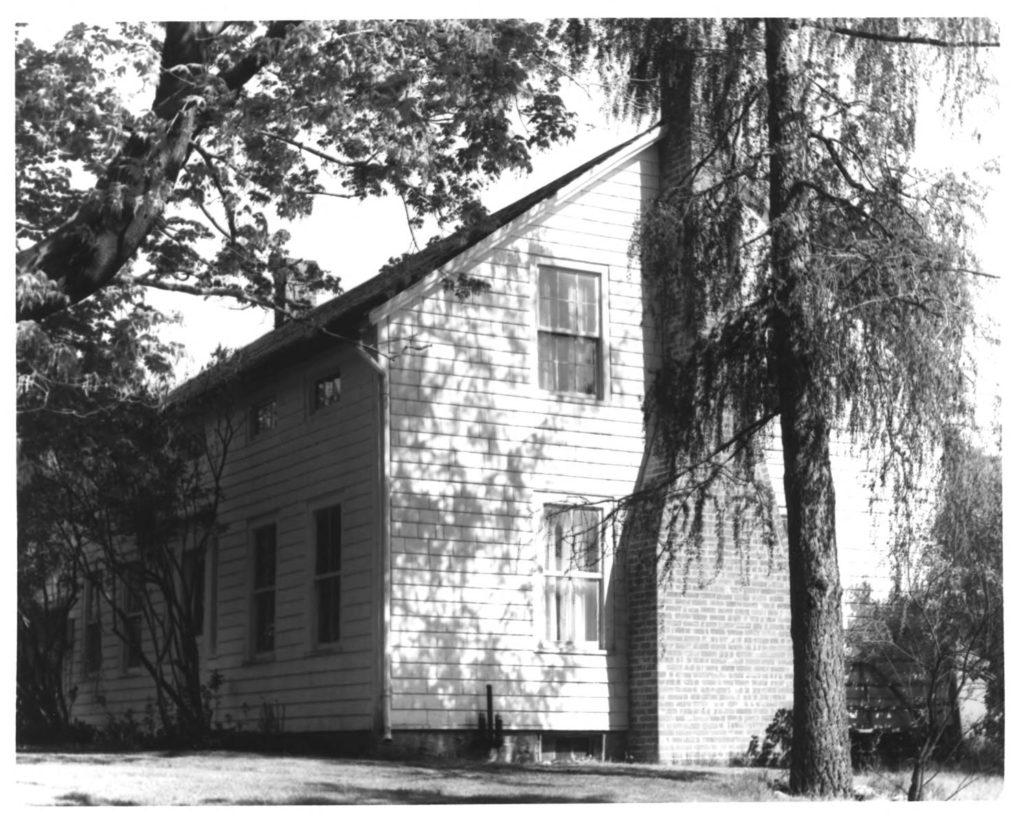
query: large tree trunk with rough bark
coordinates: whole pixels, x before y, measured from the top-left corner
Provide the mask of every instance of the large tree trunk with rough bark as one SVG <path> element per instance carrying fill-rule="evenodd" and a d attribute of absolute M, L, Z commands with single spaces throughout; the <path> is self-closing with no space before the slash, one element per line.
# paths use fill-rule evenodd
<path fill-rule="evenodd" d="M 801 60 L 786 20 L 766 20 L 765 29 L 770 160 L 771 259 L 777 305 L 772 326 L 772 351 L 778 394 L 784 458 L 789 550 L 794 677 L 793 741 L 790 782 L 793 793 L 830 797 L 845 797 L 853 789 L 846 705 L 840 582 L 836 547 L 834 494 L 829 455 L 829 423 L 826 412 L 827 384 L 817 384 L 816 350 L 800 304 L 800 282 L 811 274 L 807 219 L 801 209 L 805 199 L 801 187 L 805 138 L 796 84 Z"/>
<path fill-rule="evenodd" d="M 16 254 L 16 268 L 19 274 L 41 273 L 56 285 L 45 299 L 17 305 L 17 320 L 37 320 L 86 298 L 106 286 L 138 251 L 163 219 L 164 209 L 182 168 L 189 157 L 192 141 L 206 124 L 209 113 L 197 95 L 195 77 L 205 67 L 211 42 L 227 25 L 216 23 L 167 23 L 161 62 L 161 77 L 152 108 L 159 119 L 148 133 L 133 133 L 94 190 L 89 192 L 77 212 L 41 242 Z M 264 48 L 241 59 L 218 75 L 228 90 L 238 91 L 267 63 L 271 50 Z M 291 23 L 275 22 L 267 26 L 266 41 L 281 41 Z"/>

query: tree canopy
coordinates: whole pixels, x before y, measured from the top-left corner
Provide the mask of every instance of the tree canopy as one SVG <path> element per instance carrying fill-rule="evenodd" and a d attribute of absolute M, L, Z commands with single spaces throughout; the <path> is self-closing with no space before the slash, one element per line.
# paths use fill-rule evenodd
<path fill-rule="evenodd" d="M 416 20 L 319 22 L 122 24 L 111 28 L 76 26 L 51 49 L 40 49 L 22 37 L 16 51 L 16 113 L 19 318 L 41 318 L 102 288 L 121 274 L 144 286 L 232 295 L 267 305 L 273 301 L 273 271 L 288 264 L 287 233 L 269 229 L 271 211 L 284 220 L 309 213 L 317 196 L 368 197 L 391 192 L 401 197 L 414 224 L 430 214 L 441 222 L 478 218 L 481 185 L 506 169 L 529 168 L 531 148 L 573 135 L 571 118 L 558 95 L 554 53 L 539 24 L 493 20 Z M 152 106 L 139 114 L 119 89 L 131 76 L 141 81 L 141 94 L 152 94 Z M 298 272 L 314 290 L 338 287 L 313 266 Z M 96 187 L 83 195 L 71 186 L 73 170 L 96 176 Z M 213 254 L 199 251 L 197 241 L 216 238 L 221 248 Z"/>
<path fill-rule="evenodd" d="M 795 792 L 842 796 L 851 788 L 845 704 L 841 604 L 829 446 L 832 436 L 842 431 L 865 444 L 898 502 L 910 503 L 921 474 L 935 459 L 950 420 L 968 423 L 970 362 L 965 343 L 973 325 L 971 282 L 980 273 L 969 244 L 969 214 L 978 205 L 977 189 L 950 174 L 926 178 L 912 164 L 919 88 L 933 75 L 944 78 L 943 103 L 955 117 L 967 99 L 985 88 L 984 50 L 999 43 L 991 21 L 919 19 L 794 20 L 784 19 L 570 20 L 556 27 L 580 69 L 591 60 L 613 86 L 618 111 L 641 116 L 658 109 L 669 132 L 662 147 L 662 192 L 642 221 L 637 241 L 663 342 L 663 363 L 646 401 L 647 417 L 676 488 L 667 501 L 683 508 L 694 522 L 674 548 L 702 554 L 700 512 L 705 499 L 723 479 L 758 487 L 756 470 L 770 421 L 779 428 L 784 459 L 794 660 L 794 739 L 790 784 Z M 750 491 L 734 494 L 740 507 L 751 502 Z"/>

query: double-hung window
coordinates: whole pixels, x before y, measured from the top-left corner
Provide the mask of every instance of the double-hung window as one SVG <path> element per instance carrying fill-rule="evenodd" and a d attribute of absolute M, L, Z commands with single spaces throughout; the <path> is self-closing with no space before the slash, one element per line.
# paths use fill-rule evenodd
<path fill-rule="evenodd" d="M 599 396 L 601 391 L 601 280 L 598 274 L 542 266 L 539 271 L 538 328 L 539 382 L 542 389 L 553 392 Z"/>
<path fill-rule="evenodd" d="M 314 584 L 316 611 L 316 641 L 318 645 L 328 645 L 340 642 L 341 608 L 341 509 L 339 504 L 315 510 L 315 575 Z"/>
<path fill-rule="evenodd" d="M 255 529 L 253 534 L 254 546 L 252 608 L 252 649 L 255 654 L 261 654 L 273 651 L 275 644 L 276 565 L 276 524 L 268 524 Z"/>
<path fill-rule="evenodd" d="M 603 587 L 601 536 L 602 514 L 600 508 L 548 505 L 544 507 L 545 531 L 543 550 L 543 626 L 545 639 L 559 644 L 599 648 L 601 640 Z"/>

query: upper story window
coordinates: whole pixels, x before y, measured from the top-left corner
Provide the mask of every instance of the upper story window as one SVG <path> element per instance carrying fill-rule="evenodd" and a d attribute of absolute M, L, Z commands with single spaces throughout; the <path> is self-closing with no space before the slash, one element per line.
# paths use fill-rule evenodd
<path fill-rule="evenodd" d="M 255 529 L 253 534 L 254 542 L 252 605 L 252 650 L 257 654 L 273 651 L 275 645 L 276 589 L 276 524 L 268 524 Z"/>
<path fill-rule="evenodd" d="M 254 405 L 251 414 L 251 430 L 253 438 L 276 428 L 277 422 L 277 408 L 276 399 L 270 399 L 270 400 Z"/>
<path fill-rule="evenodd" d="M 602 513 L 600 508 L 546 505 L 544 509 L 545 523 L 545 541 L 543 547 L 544 598 L 543 605 L 543 633 L 546 640 L 566 645 L 598 647 L 601 640 L 603 587 L 601 535 Z"/>
<path fill-rule="evenodd" d="M 601 307 L 600 276 L 594 273 L 580 272 L 550 267 L 541 267 L 539 273 L 539 309 L 538 324 L 539 380 L 541 388 L 553 392 L 579 394 L 596 396 L 600 394 L 601 352 Z"/>
<path fill-rule="evenodd" d="M 339 372 L 335 372 L 327 376 L 316 380 L 313 387 L 313 411 L 315 412 L 340 401 L 341 393 L 341 380 Z"/>
<path fill-rule="evenodd" d="M 314 514 L 315 522 L 315 564 L 316 642 L 321 645 L 337 643 L 340 639 L 341 587 L 341 558 L 342 552 L 341 529 L 341 509 L 338 504 L 317 510 Z"/>

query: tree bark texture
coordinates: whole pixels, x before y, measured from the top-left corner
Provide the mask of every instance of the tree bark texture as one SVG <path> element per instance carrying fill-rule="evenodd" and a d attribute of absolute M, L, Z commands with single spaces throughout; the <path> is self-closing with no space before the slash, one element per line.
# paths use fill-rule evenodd
<path fill-rule="evenodd" d="M 77 211 L 44 240 L 16 254 L 16 268 L 20 274 L 39 272 L 58 284 L 58 295 L 42 302 L 17 306 L 17 320 L 38 320 L 86 298 L 107 285 L 142 246 L 147 237 L 160 225 L 167 202 L 182 168 L 189 157 L 192 141 L 207 122 L 195 83 L 190 80 L 195 66 L 205 65 L 210 41 L 225 28 L 223 24 L 190 23 L 167 23 L 161 63 L 161 78 L 152 108 L 159 121 L 149 133 L 132 135 L 94 190 L 90 191 Z M 219 76 L 229 90 L 237 91 L 267 63 L 267 51 L 245 57 Z M 290 23 L 276 22 L 269 26 L 265 37 L 278 40 L 284 36 Z"/>
<path fill-rule="evenodd" d="M 825 400 L 828 385 L 818 383 L 815 343 L 799 297 L 800 282 L 811 274 L 808 229 L 801 191 L 805 137 L 796 85 L 800 62 L 797 45 L 785 20 L 766 20 L 765 33 L 770 153 L 770 211 L 772 268 L 777 304 L 771 326 L 773 365 L 777 385 L 785 472 L 784 483 L 787 506 L 794 675 L 793 741 L 790 778 L 792 792 L 825 797 L 844 797 L 852 791 L 852 781 L 846 700 L 840 582 L 835 535 L 835 504 L 829 452 L 830 425 Z"/>

